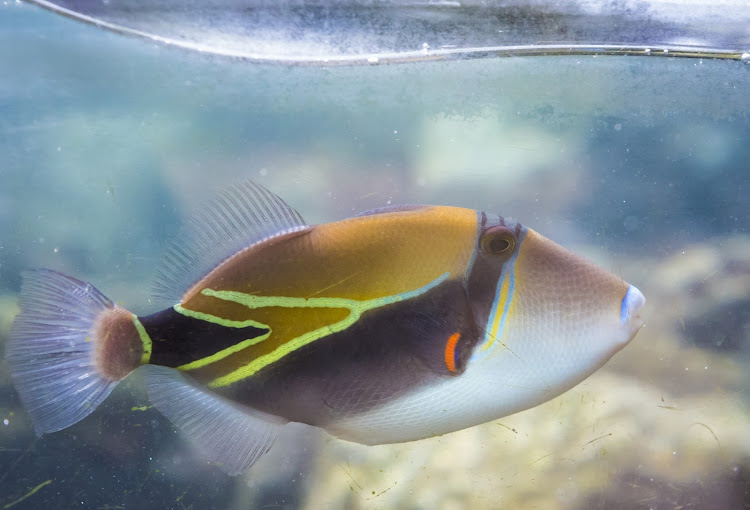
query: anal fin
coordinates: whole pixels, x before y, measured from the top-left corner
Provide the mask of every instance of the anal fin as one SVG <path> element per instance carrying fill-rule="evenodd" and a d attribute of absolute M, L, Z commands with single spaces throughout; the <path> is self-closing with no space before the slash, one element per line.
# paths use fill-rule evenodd
<path fill-rule="evenodd" d="M 231 475 L 241 474 L 247 470 L 272 447 L 281 429 L 288 421 L 282 418 L 236 404 L 202 387 L 189 379 L 176 370 L 160 366 L 150 365 L 144 367 L 149 396 L 154 406 L 185 434 L 206 457 Z"/>

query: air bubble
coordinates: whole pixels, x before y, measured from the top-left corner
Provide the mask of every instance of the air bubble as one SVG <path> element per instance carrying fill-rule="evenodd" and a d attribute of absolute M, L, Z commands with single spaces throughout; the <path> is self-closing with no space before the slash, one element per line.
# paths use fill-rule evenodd
<path fill-rule="evenodd" d="M 745 52 L 741 55 L 740 60 L 746 64 L 750 64 L 750 52 Z"/>

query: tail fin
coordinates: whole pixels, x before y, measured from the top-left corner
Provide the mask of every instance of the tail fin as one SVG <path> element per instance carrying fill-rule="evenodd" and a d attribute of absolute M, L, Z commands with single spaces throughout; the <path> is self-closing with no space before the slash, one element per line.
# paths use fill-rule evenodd
<path fill-rule="evenodd" d="M 139 365 L 143 349 L 131 314 L 122 308 L 116 306 L 92 285 L 54 271 L 42 269 L 24 272 L 20 301 L 20 312 L 12 327 L 6 353 L 13 381 L 25 408 L 31 417 L 38 435 L 63 429 L 83 419 L 105 400 L 120 379 Z M 112 370 L 111 352 L 122 352 L 123 339 L 132 347 L 120 355 L 115 364 L 119 370 Z"/>

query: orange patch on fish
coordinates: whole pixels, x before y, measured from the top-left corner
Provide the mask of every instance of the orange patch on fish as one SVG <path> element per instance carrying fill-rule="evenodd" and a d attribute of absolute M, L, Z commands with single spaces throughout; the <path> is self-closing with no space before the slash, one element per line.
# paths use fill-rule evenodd
<path fill-rule="evenodd" d="M 450 336 L 446 344 L 445 353 L 445 357 L 444 357 L 446 368 L 451 372 L 456 372 L 455 359 L 456 359 L 455 352 L 458 340 L 460 339 L 460 334 L 461 333 L 457 332 Z"/>

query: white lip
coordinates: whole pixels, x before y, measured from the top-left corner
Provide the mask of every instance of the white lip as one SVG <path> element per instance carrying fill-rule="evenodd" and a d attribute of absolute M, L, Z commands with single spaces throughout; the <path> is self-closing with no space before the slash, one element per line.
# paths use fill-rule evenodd
<path fill-rule="evenodd" d="M 643 321 L 639 313 L 645 304 L 646 300 L 644 296 L 637 287 L 630 285 L 622 301 L 621 308 L 621 322 L 624 324 L 629 324 L 633 334 L 639 330 L 643 325 Z"/>

